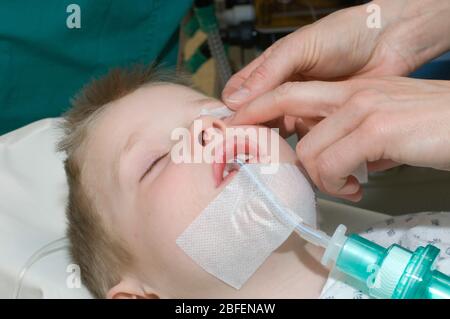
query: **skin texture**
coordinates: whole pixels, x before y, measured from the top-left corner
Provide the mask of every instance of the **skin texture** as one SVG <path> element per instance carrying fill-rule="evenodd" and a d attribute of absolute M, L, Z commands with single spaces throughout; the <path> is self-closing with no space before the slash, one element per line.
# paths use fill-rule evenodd
<path fill-rule="evenodd" d="M 326 278 L 327 271 L 320 266 L 318 259 L 322 253 L 320 249 L 313 248 L 294 235 L 271 255 L 244 287 L 238 291 L 210 275 L 192 261 L 175 243 L 176 239 L 207 205 L 212 200 L 218 195 L 225 185 L 216 186 L 211 163 L 192 164 L 172 162 L 170 156 L 164 156 L 144 179 L 140 178 L 154 159 L 168 152 L 176 144 L 170 138 L 173 129 L 183 127 L 191 129 L 193 120 L 197 118 L 201 109 L 223 106 L 221 102 L 207 98 L 203 95 L 183 86 L 168 84 L 145 86 L 110 104 L 94 125 L 87 144 L 83 169 L 86 187 L 95 194 L 104 221 L 110 229 L 128 244 L 135 261 L 123 275 L 122 281 L 110 289 L 108 298 L 239 298 L 243 297 L 288 298 L 317 298 Z M 280 137 L 280 162 L 297 162 L 295 152 Z M 225 121 L 203 116 L 204 127 L 213 127 L 220 132 L 226 128 Z M 198 137 L 192 137 L 192 143 L 199 143 Z"/>
<path fill-rule="evenodd" d="M 302 139 L 297 146 L 297 155 L 313 181 L 323 192 L 357 202 L 361 197 L 361 188 L 356 179 L 348 175 L 362 163 L 368 160 L 370 170 L 382 170 L 401 164 L 406 164 L 444 169 L 448 169 L 449 128 L 441 121 L 448 118 L 449 100 L 449 82 L 413 80 L 397 77 L 407 75 L 424 63 L 450 49 L 450 39 L 444 35 L 450 33 L 450 2 L 433 0 L 407 0 L 389 1 L 382 0 L 371 2 L 381 7 L 382 29 L 371 29 L 366 26 L 367 5 L 341 10 L 309 26 L 300 29 L 277 42 L 259 57 L 232 77 L 223 91 L 223 98 L 228 107 L 238 111 L 229 123 L 233 125 L 263 123 L 279 127 L 283 135 L 297 134 Z"/>

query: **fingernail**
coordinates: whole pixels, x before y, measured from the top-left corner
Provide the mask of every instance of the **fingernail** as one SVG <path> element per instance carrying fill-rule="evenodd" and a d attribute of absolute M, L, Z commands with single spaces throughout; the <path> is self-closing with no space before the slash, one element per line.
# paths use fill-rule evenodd
<path fill-rule="evenodd" d="M 360 186 L 358 182 L 354 181 L 355 182 L 348 182 L 339 190 L 339 194 L 342 195 L 350 195 L 355 193 L 359 190 Z"/>
<path fill-rule="evenodd" d="M 242 87 L 227 97 L 226 100 L 230 102 L 240 102 L 246 99 L 250 94 L 250 90 Z"/>

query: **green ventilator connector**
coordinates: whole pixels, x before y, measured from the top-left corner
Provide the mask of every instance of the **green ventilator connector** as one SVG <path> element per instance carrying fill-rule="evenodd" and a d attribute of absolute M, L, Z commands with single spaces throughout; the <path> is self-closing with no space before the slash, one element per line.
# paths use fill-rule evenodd
<path fill-rule="evenodd" d="M 328 243 L 322 262 L 325 266 L 333 262 L 339 271 L 357 280 L 368 288 L 366 289 L 372 297 L 386 299 L 450 299 L 450 277 L 433 268 L 440 251 L 437 247 L 430 244 L 425 247 L 419 247 L 413 252 L 395 244 L 385 248 L 356 234 L 345 236 L 346 226 L 340 225 Z"/>
<path fill-rule="evenodd" d="M 413 252 L 395 244 L 385 248 L 358 235 L 354 234 L 346 236 L 346 229 L 345 225 L 339 225 L 331 239 L 325 232 L 293 219 L 290 212 L 278 199 L 242 161 L 236 160 L 240 167 L 254 183 L 271 205 L 274 216 L 287 225 L 295 225 L 294 230 L 298 235 L 314 245 L 326 248 L 321 263 L 326 266 L 334 265 L 339 271 L 353 278 L 366 288 L 369 295 L 375 298 L 390 299 L 450 299 L 450 277 L 435 269 L 434 265 L 440 251 L 437 247 L 429 244 L 425 247 L 419 247 Z"/>

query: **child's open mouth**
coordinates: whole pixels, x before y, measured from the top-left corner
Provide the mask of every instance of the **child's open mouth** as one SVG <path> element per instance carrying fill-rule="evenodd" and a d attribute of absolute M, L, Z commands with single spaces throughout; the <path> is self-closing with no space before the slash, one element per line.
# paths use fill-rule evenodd
<path fill-rule="evenodd" d="M 259 153 L 258 146 L 256 142 L 247 140 L 243 143 L 239 141 L 236 143 L 232 140 L 227 142 L 225 146 L 225 150 L 219 148 L 218 152 L 223 152 L 217 156 L 223 160 L 219 161 L 214 161 L 212 166 L 213 170 L 213 175 L 215 182 L 216 188 L 221 186 L 225 183 L 231 180 L 235 174 L 239 171 L 239 165 L 235 163 L 235 159 L 239 159 L 243 162 L 248 163 L 257 163 L 259 160 Z"/>

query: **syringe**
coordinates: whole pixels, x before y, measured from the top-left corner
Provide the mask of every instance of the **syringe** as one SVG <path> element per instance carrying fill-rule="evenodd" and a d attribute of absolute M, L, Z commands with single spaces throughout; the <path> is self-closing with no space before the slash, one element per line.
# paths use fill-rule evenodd
<path fill-rule="evenodd" d="M 334 265 L 341 272 L 356 279 L 367 288 L 366 290 L 369 295 L 376 298 L 393 299 L 450 299 L 450 277 L 435 269 L 434 265 L 440 251 L 437 247 L 430 244 L 425 247 L 419 247 L 413 252 L 396 244 L 385 248 L 356 234 L 345 235 L 347 228 L 343 225 L 339 225 L 331 239 L 326 233 L 302 223 L 298 223 L 284 207 L 277 198 L 251 170 L 246 167 L 244 163 L 237 158 L 236 162 L 240 168 L 257 186 L 274 208 L 273 214 L 280 220 L 294 225 L 296 233 L 309 242 L 318 246 L 324 247 L 325 251 L 321 261 L 323 265 L 330 266 Z"/>

